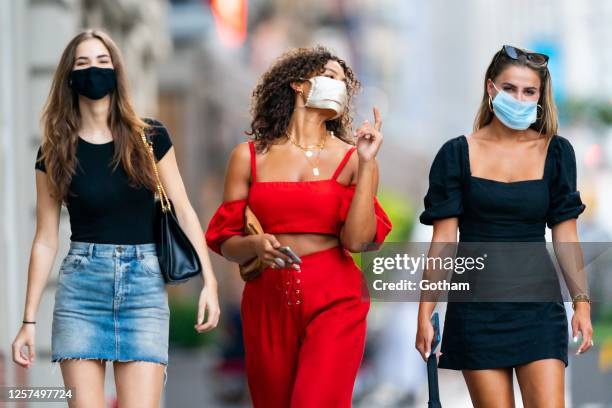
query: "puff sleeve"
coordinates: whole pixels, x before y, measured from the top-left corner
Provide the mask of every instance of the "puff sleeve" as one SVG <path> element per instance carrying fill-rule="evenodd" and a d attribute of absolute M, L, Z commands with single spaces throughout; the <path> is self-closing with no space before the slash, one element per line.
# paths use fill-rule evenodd
<path fill-rule="evenodd" d="M 429 187 L 424 200 L 424 210 L 420 215 L 419 219 L 422 224 L 428 225 L 432 225 L 434 220 L 461 216 L 463 212 L 463 190 L 466 174 L 466 152 L 467 146 L 461 136 L 447 141 L 440 149 L 436 155 L 430 169 L 429 176 Z"/>
<path fill-rule="evenodd" d="M 222 203 L 217 209 L 213 215 L 207 227 L 205 234 L 205 239 L 209 248 L 220 255 L 222 255 L 220 247 L 223 242 L 233 236 L 238 235 L 243 236 L 247 234 L 244 231 L 244 214 L 247 203 L 247 199 L 239 199 Z"/>
<path fill-rule="evenodd" d="M 546 220 L 548 227 L 550 228 L 559 223 L 572 218 L 576 218 L 584 211 L 586 207 L 581 201 L 580 194 L 577 190 L 577 177 L 575 151 L 568 140 L 560 136 L 554 136 L 557 140 L 551 141 L 553 150 L 552 154 L 554 159 L 550 183 L 550 202 Z"/>
<path fill-rule="evenodd" d="M 388 216 L 380 204 L 376 196 L 374 198 L 374 208 L 376 220 L 376 232 L 373 241 L 377 249 L 382 244 L 392 228 L 392 224 Z M 340 227 L 346 220 L 350 207 L 351 202 L 355 192 L 355 185 L 347 186 L 346 193 L 342 198 L 339 210 L 340 214 L 339 218 L 340 220 Z"/>

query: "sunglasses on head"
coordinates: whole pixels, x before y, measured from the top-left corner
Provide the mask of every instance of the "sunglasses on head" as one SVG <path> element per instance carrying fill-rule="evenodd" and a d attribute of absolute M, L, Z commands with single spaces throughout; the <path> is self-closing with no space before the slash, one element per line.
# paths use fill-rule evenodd
<path fill-rule="evenodd" d="M 501 52 L 502 52 L 508 57 L 514 60 L 518 60 L 523 56 L 527 62 L 536 67 L 546 67 L 549 59 L 547 55 L 540 53 L 530 52 L 513 46 L 507 45 L 503 45 Z"/>

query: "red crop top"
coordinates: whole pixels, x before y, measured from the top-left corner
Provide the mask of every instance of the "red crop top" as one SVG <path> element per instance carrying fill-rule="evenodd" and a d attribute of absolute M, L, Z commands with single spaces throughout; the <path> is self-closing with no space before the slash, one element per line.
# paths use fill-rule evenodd
<path fill-rule="evenodd" d="M 221 254 L 220 245 L 227 239 L 235 235 L 244 235 L 244 211 L 247 203 L 260 222 L 264 231 L 271 234 L 286 233 L 317 233 L 339 235 L 346 219 L 355 190 L 355 184 L 346 186 L 338 182 L 337 178 L 356 148 L 352 147 L 346 154 L 335 171 L 331 179 L 304 181 L 257 181 L 255 159 L 255 150 L 253 141 L 249 141 L 252 181 L 247 198 L 225 202 L 220 205 L 209 222 L 205 235 L 208 246 L 214 251 Z M 374 202 L 377 225 L 374 243 L 381 244 L 392 228 L 391 222 L 375 196 Z"/>

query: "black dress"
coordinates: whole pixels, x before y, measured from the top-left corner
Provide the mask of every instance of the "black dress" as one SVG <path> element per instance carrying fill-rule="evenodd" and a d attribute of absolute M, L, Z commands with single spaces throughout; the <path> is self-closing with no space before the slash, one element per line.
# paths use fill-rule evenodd
<path fill-rule="evenodd" d="M 513 242 L 542 243 L 545 252 L 545 228 L 578 216 L 585 208 L 576 189 L 576 168 L 575 155 L 571 144 L 562 136 L 554 136 L 548 147 L 543 178 L 509 183 L 471 176 L 467 138 L 460 136 L 446 142 L 436 155 L 429 174 L 429 189 L 424 199 L 425 209 L 419 220 L 424 224 L 431 225 L 434 220 L 455 217 L 459 219 L 459 248 L 464 243 L 496 243 Z M 453 302 L 450 296 L 445 319 L 439 367 L 453 369 L 485 369 L 511 367 L 542 359 L 557 358 L 568 364 L 568 325 L 558 279 L 550 261 L 550 270 L 543 273 L 548 292 L 558 295 L 556 301 L 536 302 Z M 520 278 L 512 282 L 520 288 Z"/>

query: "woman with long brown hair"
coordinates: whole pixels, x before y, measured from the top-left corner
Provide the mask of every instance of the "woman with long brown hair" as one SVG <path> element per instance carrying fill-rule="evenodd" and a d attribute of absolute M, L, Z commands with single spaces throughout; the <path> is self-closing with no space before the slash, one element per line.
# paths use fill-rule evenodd
<path fill-rule="evenodd" d="M 227 167 L 223 200 L 210 222 L 206 234 L 209 247 L 229 260 L 243 265 L 256 257 L 266 266 L 262 273 L 245 284 L 241 305 L 248 383 L 255 408 L 318 407 L 350 407 L 353 386 L 363 353 L 369 300 L 362 275 L 349 253 L 364 251 L 368 243 L 380 244 L 391 229 L 389 219 L 377 201 L 378 171 L 376 156 L 382 142 L 380 114 L 375 108 L 375 124 L 365 123 L 356 131 L 355 140 L 351 137 L 350 101 L 359 84 L 349 66 L 326 49 L 320 47 L 293 50 L 282 56 L 263 76 L 253 95 L 253 119 L 249 133 L 253 139 L 239 145 L 233 150 Z M 248 206 L 260 221 L 264 234 L 244 236 L 245 212 Z"/>
<path fill-rule="evenodd" d="M 74 37 L 63 52 L 55 74 L 43 116 L 43 138 L 36 162 L 37 222 L 31 253 L 23 324 L 13 343 L 13 361 L 27 369 L 34 361 L 35 318 L 42 293 L 57 254 L 59 218 L 62 203 L 67 206 L 71 227 L 70 248 L 60 267 L 52 324 L 52 361 L 60 364 L 65 385 L 75 391 L 70 407 L 104 407 L 104 377 L 106 361 L 113 362 L 119 406 L 158 406 L 165 378 L 168 356 L 169 312 L 167 296 L 154 243 L 154 195 L 156 179 L 144 136 L 150 135 L 160 180 L 173 204 L 180 224 L 197 251 L 203 266 L 202 277 L 204 281 L 195 329 L 199 332 L 215 328 L 219 317 L 216 282 L 212 271 L 198 218 L 189 201 L 179 173 L 170 136 L 162 124 L 154 120 L 142 120 L 136 115 L 129 97 L 125 69 L 119 49 L 105 33 L 88 29 Z"/>
<path fill-rule="evenodd" d="M 453 273 L 453 282 L 469 283 L 469 294 L 449 293 L 439 367 L 462 371 L 475 407 L 514 407 L 513 374 L 515 370 L 525 407 L 564 407 L 564 369 L 568 363 L 568 328 L 559 279 L 546 248 L 545 227 L 551 228 L 555 252 L 573 302 L 572 330 L 575 342 L 582 333 L 578 354 L 586 352 L 592 345 L 590 305 L 577 234 L 576 219 L 585 209 L 576 186 L 576 164 L 574 151 L 568 140 L 556 134 L 558 126 L 547 56 L 506 45 L 494 55 L 485 75 L 483 96 L 472 134 L 451 139 L 442 146 L 434 160 L 429 176 L 429 189 L 425 198 L 425 210 L 419 218 L 422 223 L 434 226 L 430 256 L 447 255 L 450 247 L 459 253 L 480 255 L 483 268 L 469 272 Z M 419 311 L 416 347 L 425 359 L 429 357 L 434 332 L 430 319 L 438 292 L 423 293 Z M 426 278 L 441 278 L 445 271 L 425 270 Z"/>

